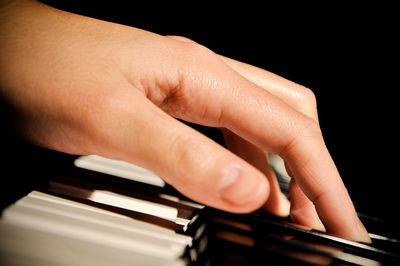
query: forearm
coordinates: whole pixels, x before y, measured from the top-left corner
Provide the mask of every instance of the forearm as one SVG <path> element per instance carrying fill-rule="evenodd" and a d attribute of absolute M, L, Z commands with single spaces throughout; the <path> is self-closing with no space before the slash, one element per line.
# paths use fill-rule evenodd
<path fill-rule="evenodd" d="M 46 48 L 49 44 L 50 39 L 45 36 L 53 33 L 49 31 L 49 25 L 57 28 L 57 19 L 52 9 L 37 2 L 21 0 L 15 0 L 4 4 L 0 10 L 0 82 L 2 97 L 6 97 L 13 104 L 21 107 L 28 102 L 29 93 L 34 93 L 35 84 L 34 79 L 28 78 L 32 72 L 39 75 L 38 62 L 48 61 L 49 55 Z"/>
<path fill-rule="evenodd" d="M 37 144 L 63 151 L 63 138 L 57 138 L 61 144 L 50 143 L 51 135 L 57 132 L 54 128 L 66 126 L 73 126 L 73 116 L 71 110 L 75 107 L 72 103 L 77 101 L 68 96 L 68 88 L 73 85 L 71 81 L 74 77 L 74 73 L 69 73 L 64 69 L 73 68 L 79 68 L 80 60 L 74 60 L 80 56 L 78 54 L 74 59 L 68 54 L 68 50 L 74 42 L 69 33 L 79 28 L 79 16 L 55 9 L 34 1 L 17 0 L 8 2 L 3 1 L 0 10 L 0 95 L 2 102 L 7 104 L 12 116 L 13 125 L 24 137 Z"/>

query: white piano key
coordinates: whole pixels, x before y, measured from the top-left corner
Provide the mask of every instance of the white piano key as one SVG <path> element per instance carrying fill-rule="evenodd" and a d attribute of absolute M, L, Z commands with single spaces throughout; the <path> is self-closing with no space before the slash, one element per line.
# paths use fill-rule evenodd
<path fill-rule="evenodd" d="M 100 190 L 96 190 L 90 195 L 89 200 L 96 202 L 114 206 L 117 207 L 157 216 L 166 219 L 173 221 L 177 220 L 178 213 L 178 209 L 156 203 L 122 195 L 108 191 Z"/>
<path fill-rule="evenodd" d="M 96 212 L 107 215 L 112 216 L 118 217 L 123 219 L 136 221 L 131 218 L 121 214 L 115 213 L 111 211 L 106 210 L 74 201 L 62 198 L 37 191 L 33 191 L 27 195 L 30 197 L 37 198 L 56 203 L 68 206 L 79 208 L 87 211 Z M 147 230 L 158 231 L 156 232 L 174 233 L 175 235 L 175 231 L 155 225 L 144 222 L 137 221 L 141 223 L 137 226 L 143 227 Z"/>
<path fill-rule="evenodd" d="M 171 241 L 152 238 L 137 233 L 87 221 L 68 216 L 48 212 L 37 209 L 33 209 L 17 205 L 13 205 L 3 213 L 3 220 L 4 222 L 58 235 L 76 239 L 97 244 L 105 245 L 131 252 L 133 252 L 168 260 L 175 260 L 181 257 L 185 249 L 186 245 L 175 243 L 171 244 Z"/>
<path fill-rule="evenodd" d="M 0 221 L 0 265 L 15 266 L 27 265 L 34 266 L 65 266 L 69 265 L 80 266 L 108 266 L 151 265 L 182 266 L 189 264 L 184 259 L 168 260 L 151 256 L 133 251 L 124 250 L 108 245 L 78 239 L 63 235 L 53 234 L 49 232 L 40 231 L 11 224 Z"/>
<path fill-rule="evenodd" d="M 195 202 L 180 199 L 179 197 L 166 194 L 162 193 L 160 193 L 159 192 L 158 197 L 172 201 L 180 203 L 190 207 L 193 207 L 198 209 L 202 209 L 206 206 Z"/>
<path fill-rule="evenodd" d="M 35 208 L 40 210 L 68 216 L 97 223 L 130 231 L 157 238 L 163 239 L 190 246 L 192 245 L 192 238 L 189 236 L 178 234 L 173 230 L 160 227 L 160 226 L 150 224 L 121 215 L 116 214 L 93 207 L 77 203 L 59 198 L 60 202 L 55 202 L 52 200 L 47 200 L 46 198 L 34 197 L 31 192 L 29 195 L 19 200 L 14 204 L 30 208 Z M 83 209 L 80 205 L 84 205 Z M 66 201 L 66 204 L 61 201 Z"/>
<path fill-rule="evenodd" d="M 270 164 L 275 171 L 278 172 L 281 177 L 285 182 L 289 183 L 291 179 L 286 170 L 285 164 L 283 159 L 279 156 L 278 155 L 269 153 L 268 156 L 268 157 Z"/>
<path fill-rule="evenodd" d="M 165 182 L 155 174 L 148 170 L 130 163 L 114 160 L 108 159 L 100 156 L 94 155 L 89 155 L 87 156 L 81 156 L 74 161 L 75 166 L 82 168 L 103 173 L 112 175 L 136 181 L 153 185 L 163 187 L 165 186 Z M 178 202 L 187 206 L 192 207 L 199 209 L 202 209 L 206 206 L 192 201 L 187 200 L 183 200 L 175 196 L 170 195 L 161 193 L 157 196 L 172 201 Z M 130 173 L 125 175 L 120 173 L 127 171 Z"/>
<path fill-rule="evenodd" d="M 74 207 L 85 210 L 105 214 L 112 216 L 120 217 L 122 218 L 129 219 L 129 218 L 123 215 L 109 211 L 94 207 L 81 203 L 70 200 L 65 199 L 55 196 L 37 191 L 31 191 L 27 196 L 27 197 L 40 199 L 51 202 L 68 206 Z"/>
<path fill-rule="evenodd" d="M 87 199 L 95 202 L 134 211 L 143 213 L 155 216 L 175 222 L 179 220 L 180 224 L 184 220 L 188 223 L 191 221 L 177 217 L 179 212 L 176 208 L 153 202 L 126 196 L 124 195 L 104 190 L 96 190 L 92 191 L 90 190 L 56 182 L 50 180 L 49 185 L 49 190 L 55 192 L 70 196 Z"/>
<path fill-rule="evenodd" d="M 149 184 L 160 187 L 164 187 L 165 183 L 162 179 L 155 174 L 148 170 L 143 168 L 127 162 L 109 159 L 100 156 L 94 155 L 90 155 L 86 156 L 81 156 L 74 161 L 75 166 L 86 169 L 103 173 L 116 176 L 127 179 Z"/>

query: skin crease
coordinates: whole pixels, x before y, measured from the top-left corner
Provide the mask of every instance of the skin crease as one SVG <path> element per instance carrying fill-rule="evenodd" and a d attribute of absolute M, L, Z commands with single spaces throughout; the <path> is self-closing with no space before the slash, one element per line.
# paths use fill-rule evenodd
<path fill-rule="evenodd" d="M 72 154 L 95 154 L 131 162 L 152 170 L 188 197 L 214 207 L 237 213 L 249 212 L 262 207 L 273 214 L 285 216 L 290 213 L 294 221 L 353 240 L 370 242 L 367 232 L 358 219 L 352 203 L 326 147 L 319 128 L 315 97 L 309 89 L 264 70 L 218 55 L 203 46 L 183 37 L 159 35 L 138 29 L 63 12 L 32 1 L 2 2 L 0 20 L 0 95 L 13 109 L 16 120 L 16 130 L 32 142 L 45 147 Z M 290 185 L 291 204 L 281 193 L 266 156 L 267 151 L 282 156 L 295 181 Z M 222 128 L 229 151 L 175 119 L 182 119 L 195 123 Z"/>

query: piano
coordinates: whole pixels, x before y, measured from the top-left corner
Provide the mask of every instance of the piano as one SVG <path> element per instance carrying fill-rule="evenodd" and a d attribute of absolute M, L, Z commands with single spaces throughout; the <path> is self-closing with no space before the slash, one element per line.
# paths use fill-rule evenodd
<path fill-rule="evenodd" d="M 369 230 L 373 244 L 364 244 L 342 239 L 326 233 L 308 229 L 290 222 L 290 218 L 276 217 L 260 211 L 249 214 L 232 214 L 205 206 L 184 197 L 150 171 L 128 163 L 95 156 L 73 156 L 50 151 L 49 161 L 42 161 L 43 167 L 52 169 L 42 181 L 3 209 L 0 224 L 0 251 L 1 265 L 205 265 L 400 265 L 400 236 L 397 224 L 360 212 L 359 216 Z M 287 193 L 289 177 L 285 174 L 280 157 L 272 156 L 271 160 L 283 191 Z"/>

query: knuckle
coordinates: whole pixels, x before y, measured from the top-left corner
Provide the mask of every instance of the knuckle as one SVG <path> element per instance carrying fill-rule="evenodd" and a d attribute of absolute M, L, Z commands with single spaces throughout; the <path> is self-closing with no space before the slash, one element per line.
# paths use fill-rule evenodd
<path fill-rule="evenodd" d="M 319 124 L 313 119 L 307 116 L 306 116 L 302 119 L 301 119 L 298 128 L 299 136 L 307 137 L 311 137 L 312 138 L 321 136 L 322 134 Z"/>
<path fill-rule="evenodd" d="M 170 47 L 169 48 L 171 52 L 169 57 L 174 60 L 178 67 L 181 72 L 187 72 L 191 69 L 195 67 L 203 67 L 208 65 L 204 63 L 213 59 L 218 58 L 218 56 L 208 48 L 186 37 L 180 36 L 168 36 L 166 37 L 172 40 L 169 43 Z"/>
<path fill-rule="evenodd" d="M 320 190 L 319 192 L 311 194 L 310 197 L 310 201 L 316 206 L 320 204 L 320 202 L 322 202 L 325 197 L 329 196 L 329 192 L 326 190 Z"/>
<path fill-rule="evenodd" d="M 297 98 L 296 101 L 300 104 L 298 105 L 303 106 L 303 109 L 310 110 L 316 109 L 317 105 L 316 97 L 313 91 L 310 89 L 306 87 L 302 86 L 301 85 L 297 93 L 296 94 Z"/>
<path fill-rule="evenodd" d="M 297 119 L 296 118 L 294 129 L 292 135 L 288 140 L 281 150 L 278 155 L 280 155 L 285 158 L 290 156 L 292 152 L 300 143 L 305 141 L 308 139 L 317 139 L 322 138 L 322 133 L 318 123 L 313 119 L 309 117 L 304 115 Z"/>
<path fill-rule="evenodd" d="M 203 121 L 203 117 L 208 117 L 212 100 L 214 100 L 209 98 L 215 95 L 215 87 L 219 85 L 218 79 L 216 76 L 217 71 L 219 71 L 220 62 L 218 56 L 209 49 L 201 45 L 194 42 L 186 43 L 183 42 L 178 45 L 178 52 L 177 57 L 179 58 L 178 77 L 177 81 L 174 86 L 170 89 L 160 107 L 172 115 L 180 118 L 200 120 Z M 210 68 L 216 69 L 211 73 Z"/>
<path fill-rule="evenodd" d="M 317 105 L 316 97 L 313 91 L 310 89 L 301 85 L 297 85 L 295 89 L 290 98 L 297 110 L 303 113 L 316 119 L 316 115 Z"/>
<path fill-rule="evenodd" d="M 185 37 L 179 37 L 179 39 L 184 39 L 185 41 L 180 42 L 179 45 L 180 51 L 184 53 L 184 58 L 190 62 L 198 64 L 199 61 L 201 63 L 205 61 L 203 60 L 208 60 L 212 59 L 217 58 L 216 54 L 209 49 L 209 48 L 194 41 Z"/>
<path fill-rule="evenodd" d="M 196 43 L 191 39 L 183 36 L 175 35 L 167 35 L 166 37 L 176 40 L 188 43 Z"/>
<path fill-rule="evenodd" d="M 216 64 L 220 63 L 216 61 L 217 57 L 215 53 L 213 52 L 208 48 L 202 45 L 195 43 L 196 44 L 191 44 L 189 48 L 190 56 L 191 57 L 187 57 L 191 60 L 191 63 L 198 65 L 199 63 L 204 65 L 202 66 L 212 66 Z"/>
<path fill-rule="evenodd" d="M 302 87 L 302 89 L 300 95 L 301 95 L 300 97 L 301 101 L 307 104 L 314 106 L 316 106 L 316 97 L 313 91 L 310 89 L 306 87 Z"/>
<path fill-rule="evenodd" d="M 179 175 L 173 175 L 174 181 L 173 183 L 178 184 L 181 186 L 190 187 L 203 181 L 194 179 L 189 177 L 196 173 L 207 171 L 213 167 L 214 162 L 218 160 L 220 153 L 218 152 L 210 152 L 210 146 L 205 143 L 205 142 L 194 135 L 187 132 L 180 132 L 171 137 L 168 149 L 168 161 L 169 167 L 172 171 L 176 171 L 173 169 L 179 169 Z M 190 169 L 190 173 L 186 171 Z"/>
<path fill-rule="evenodd" d="M 171 138 L 169 148 L 169 152 L 171 156 L 172 160 L 173 163 L 175 167 L 180 167 L 178 166 L 184 164 L 186 165 L 190 161 L 194 159 L 194 151 L 198 149 L 198 147 L 196 147 L 196 141 L 194 141 L 192 137 L 185 133 L 179 133 L 177 134 Z"/>

